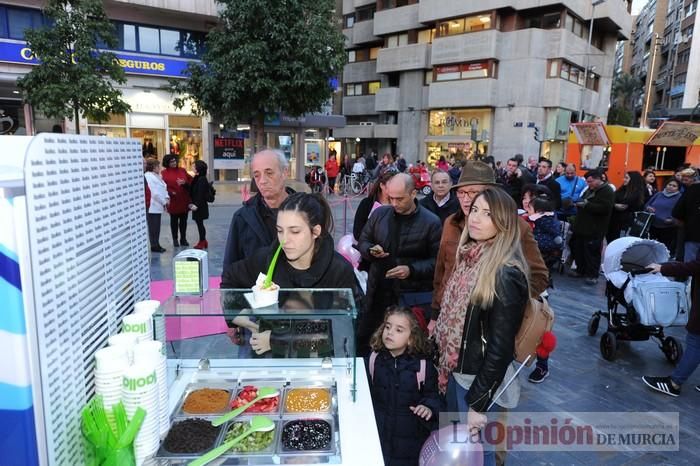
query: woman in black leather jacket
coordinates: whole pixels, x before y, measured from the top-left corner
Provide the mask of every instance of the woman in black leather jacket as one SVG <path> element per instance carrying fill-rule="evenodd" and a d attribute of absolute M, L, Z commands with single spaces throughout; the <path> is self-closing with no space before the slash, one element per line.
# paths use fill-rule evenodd
<path fill-rule="evenodd" d="M 522 252 L 519 239 L 520 233 L 516 205 L 510 196 L 501 189 L 490 186 L 473 200 L 467 225 L 460 240 L 456 265 L 446 287 L 435 331 L 439 349 L 438 381 L 440 390 L 447 395 L 448 411 L 466 413 L 466 421 L 472 432 L 476 432 L 486 425 L 486 412 L 499 389 L 514 358 L 515 337 L 520 327 L 529 295 L 528 268 Z M 515 407 L 508 403 L 517 403 L 519 393 L 511 394 L 506 391 L 504 397 L 512 400 L 498 399 L 507 408 Z M 484 447 L 484 465 L 496 464 L 492 448 Z"/>

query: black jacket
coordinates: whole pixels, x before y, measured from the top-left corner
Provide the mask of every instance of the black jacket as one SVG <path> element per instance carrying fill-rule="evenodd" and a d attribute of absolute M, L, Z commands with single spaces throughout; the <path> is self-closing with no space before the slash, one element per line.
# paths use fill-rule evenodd
<path fill-rule="evenodd" d="M 373 196 L 368 196 L 360 201 L 356 210 L 353 223 L 353 237 L 358 241 L 363 229 L 366 224 L 373 205 L 376 200 Z"/>
<path fill-rule="evenodd" d="M 257 193 L 242 205 L 234 214 L 230 226 L 224 253 L 223 266 L 245 258 L 257 249 L 271 245 L 276 239 L 275 219 L 276 213 L 267 207 L 261 195 Z M 295 193 L 292 189 L 286 188 L 288 194 Z M 266 213 L 267 219 L 263 217 L 262 212 Z"/>
<path fill-rule="evenodd" d="M 281 251 L 273 275 L 273 282 L 283 288 L 351 288 L 356 297 L 361 296 L 352 266 L 346 259 L 334 250 L 333 238 L 327 234 L 321 241 L 320 245 L 314 256 L 310 268 L 306 270 L 298 270 L 292 267 L 287 260 L 284 251 Z M 221 288 L 248 288 L 254 285 L 259 273 L 265 274 L 278 245 L 276 240 L 271 246 L 258 249 L 245 259 L 225 265 L 222 277 Z"/>
<path fill-rule="evenodd" d="M 375 295 L 379 289 L 384 296 L 391 296 L 388 300 L 397 303 L 399 292 L 418 292 L 433 291 L 432 282 L 442 229 L 439 218 L 418 204 L 416 210 L 408 215 L 396 215 L 392 206 L 384 206 L 377 209 L 372 213 L 359 238 L 358 248 L 364 258 L 370 262 L 370 267 L 367 286 L 367 310 L 372 309 Z M 398 265 L 407 265 L 410 269 L 410 275 L 406 280 L 385 279 L 386 271 Z M 377 259 L 369 254 L 369 249 L 378 243 L 390 255 L 383 259 Z M 384 309 L 378 310 L 383 313 Z"/>
<path fill-rule="evenodd" d="M 197 174 L 194 178 L 190 186 L 190 195 L 193 203 L 197 208 L 197 210 L 192 212 L 192 218 L 195 220 L 203 220 L 209 218 L 208 199 L 210 186 L 205 173 L 205 175 L 201 175 Z"/>
<path fill-rule="evenodd" d="M 673 217 L 683 222 L 685 234 L 685 241 L 700 242 L 700 183 L 695 183 L 687 188 L 673 210 Z"/>
<path fill-rule="evenodd" d="M 420 358 L 405 353 L 395 358 L 386 350 L 381 350 L 375 359 L 374 376 L 370 377 L 367 357 L 365 361 L 377 426 L 386 466 L 417 466 L 421 449 L 431 430 L 436 426 L 440 405 L 438 394 L 436 371 L 429 358 L 426 362 L 426 378 L 422 387 L 417 387 L 417 374 L 420 369 Z M 425 421 L 414 414 L 409 408 L 421 404 L 430 408 L 433 414 L 430 421 Z"/>
<path fill-rule="evenodd" d="M 576 217 L 573 226 L 573 232 L 578 235 L 586 237 L 597 237 L 602 238 L 607 233 L 613 208 L 614 200 L 614 193 L 612 189 L 607 183 L 596 190 L 589 189 L 584 192 L 581 197 L 585 204 L 581 207 L 577 207 Z"/>
<path fill-rule="evenodd" d="M 477 375 L 467 394 L 467 402 L 471 408 L 478 412 L 485 412 L 503 380 L 508 366 L 514 360 L 515 338 L 520 328 L 524 312 L 529 296 L 526 277 L 520 270 L 514 267 L 505 267 L 499 273 L 496 285 L 497 294 L 490 309 L 484 309 L 479 306 L 470 306 L 467 312 L 458 362 L 454 371 L 458 373 Z"/>
<path fill-rule="evenodd" d="M 424 207 L 439 217 L 441 224 L 443 224 L 446 218 L 456 212 L 460 207 L 455 191 L 451 191 L 449 200 L 442 206 L 438 206 L 434 199 L 434 195 L 432 194 L 425 197 L 419 201 L 420 205 Z"/>

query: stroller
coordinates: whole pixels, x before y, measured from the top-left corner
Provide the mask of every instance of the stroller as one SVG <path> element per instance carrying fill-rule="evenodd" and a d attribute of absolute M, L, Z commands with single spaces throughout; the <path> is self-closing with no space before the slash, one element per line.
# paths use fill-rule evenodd
<path fill-rule="evenodd" d="M 652 337 L 658 340 L 660 348 L 669 362 L 675 364 L 680 360 L 683 353 L 683 345 L 673 337 L 664 335 L 664 327 L 673 326 L 682 326 L 687 324 L 689 313 L 689 303 L 687 283 L 676 282 L 657 274 L 652 274 L 646 266 L 651 263 L 660 263 L 668 261 L 669 253 L 664 245 L 656 241 L 634 237 L 623 237 L 612 242 L 606 247 L 603 268 L 606 279 L 606 294 L 608 310 L 594 312 L 588 323 L 588 333 L 591 337 L 596 334 L 601 317 L 607 318 L 607 330 L 602 336 L 600 342 L 600 350 L 604 359 L 611 361 L 615 358 L 618 341 L 644 341 Z M 618 312 L 620 306 L 622 311 Z"/>

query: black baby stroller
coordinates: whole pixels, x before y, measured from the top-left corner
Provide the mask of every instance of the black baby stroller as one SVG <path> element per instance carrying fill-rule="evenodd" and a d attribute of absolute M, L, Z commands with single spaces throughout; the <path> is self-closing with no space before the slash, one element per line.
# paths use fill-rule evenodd
<path fill-rule="evenodd" d="M 606 248 L 603 266 L 606 282 L 607 311 L 597 311 L 591 317 L 588 324 L 588 333 L 591 337 L 596 334 L 601 316 L 607 320 L 607 330 L 601 337 L 600 350 L 604 359 L 611 361 L 615 358 L 618 340 L 644 341 L 652 337 L 659 341 L 659 346 L 670 363 L 674 364 L 679 361 L 683 353 L 683 346 L 676 338 L 664 335 L 664 327 L 687 325 L 689 310 L 689 301 L 686 283 L 672 281 L 658 274 L 653 274 L 645 267 L 651 263 L 660 263 L 668 261 L 669 253 L 664 245 L 655 241 L 634 237 L 624 237 L 611 242 Z M 619 306 L 623 310 L 618 312 Z"/>

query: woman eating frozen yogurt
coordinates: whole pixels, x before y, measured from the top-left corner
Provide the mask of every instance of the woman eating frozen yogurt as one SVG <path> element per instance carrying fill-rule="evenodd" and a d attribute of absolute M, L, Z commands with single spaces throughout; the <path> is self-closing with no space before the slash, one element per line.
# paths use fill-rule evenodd
<path fill-rule="evenodd" d="M 331 233 L 333 223 L 330 208 L 322 197 L 305 193 L 295 193 L 287 198 L 281 205 L 278 211 L 276 220 L 278 240 L 269 247 L 259 249 L 247 258 L 225 266 L 221 284 L 221 289 L 240 288 L 249 288 L 255 284 L 259 275 L 265 273 L 280 243 L 283 244 L 271 281 L 280 288 L 352 288 L 357 306 L 363 297 L 351 264 L 336 251 Z M 248 328 L 254 332 L 250 340 L 252 349 L 260 354 L 270 350 L 270 330 L 260 332 L 260 324 L 245 318 L 235 318 L 234 323 Z"/>

